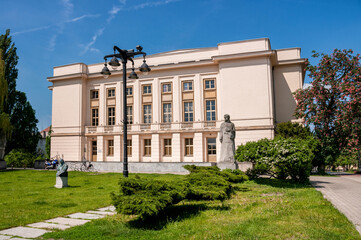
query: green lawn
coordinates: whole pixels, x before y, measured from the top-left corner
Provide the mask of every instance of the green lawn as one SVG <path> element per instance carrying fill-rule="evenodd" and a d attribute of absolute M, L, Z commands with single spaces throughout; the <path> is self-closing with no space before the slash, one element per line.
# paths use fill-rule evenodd
<path fill-rule="evenodd" d="M 145 221 L 138 221 L 135 216 L 116 215 L 93 221 L 84 225 L 63 231 L 45 234 L 43 238 L 62 239 L 162 239 L 269 239 L 361 239 L 354 226 L 327 201 L 323 199 L 322 195 L 310 186 L 289 184 L 276 180 L 262 179 L 264 180 L 250 181 L 239 185 L 239 190 L 235 196 L 223 204 L 217 201 L 211 202 L 183 202 L 170 208 L 159 216 Z"/>
<path fill-rule="evenodd" d="M 217 201 L 211 202 L 183 202 L 167 210 L 156 218 L 150 219 L 144 222 L 137 220 L 135 216 L 115 215 L 63 231 L 46 234 L 43 238 L 67 239 L 235 239 L 361 239 L 354 226 L 327 201 L 323 199 L 321 194 L 309 186 L 288 184 L 275 180 L 265 180 L 251 181 L 239 185 L 239 190 L 235 196 L 223 204 Z M 121 173 L 99 173 L 69 172 L 69 188 L 59 189 L 54 188 L 55 180 L 55 171 L 16 170 L 11 171 L 0 172 L 0 229 L 8 228 L 14 226 L 23 226 L 27 224 L 76 212 L 83 212 L 110 205 L 110 192 L 118 189 L 117 183 Z M 151 178 L 172 179 L 185 177 L 180 175 L 141 174 L 147 177 Z"/>

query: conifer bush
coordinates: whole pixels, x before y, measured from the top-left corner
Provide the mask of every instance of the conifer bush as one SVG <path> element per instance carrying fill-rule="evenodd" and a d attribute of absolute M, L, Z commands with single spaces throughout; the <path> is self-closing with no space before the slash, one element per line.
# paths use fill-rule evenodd
<path fill-rule="evenodd" d="M 129 215 L 138 215 L 139 218 L 144 219 L 151 216 L 155 216 L 161 211 L 174 204 L 176 204 L 183 200 L 218 200 L 223 201 L 230 198 L 235 189 L 231 183 L 240 183 L 248 179 L 244 173 L 238 170 L 226 170 L 222 171 L 217 167 L 199 167 L 192 165 L 188 165 L 184 167 L 191 173 L 183 180 L 174 181 L 156 180 L 137 177 L 121 178 L 119 182 L 120 190 L 119 194 L 112 193 L 111 196 L 113 203 L 118 213 Z"/>

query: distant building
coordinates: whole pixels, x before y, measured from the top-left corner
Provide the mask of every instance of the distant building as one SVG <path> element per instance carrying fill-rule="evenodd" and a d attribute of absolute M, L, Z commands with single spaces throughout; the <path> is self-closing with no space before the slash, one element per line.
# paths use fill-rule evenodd
<path fill-rule="evenodd" d="M 44 156 L 46 153 L 46 148 L 45 150 L 46 141 L 46 137 L 49 136 L 50 126 L 45 129 L 43 129 L 40 133 L 41 137 L 38 142 L 37 147 L 37 149 L 36 147 L 38 153 L 42 153 Z"/>
<path fill-rule="evenodd" d="M 224 114 L 229 114 L 236 127 L 236 145 L 265 138 L 273 138 L 276 123 L 296 120 L 293 115 L 296 103 L 291 93 L 303 87 L 305 60 L 300 55 L 300 48 L 273 50 L 268 38 L 222 43 L 215 47 L 179 50 L 147 56 L 147 63 L 152 69 L 148 76 L 137 73 L 140 79 L 127 81 L 127 107 L 129 127 L 128 138 L 128 148 L 129 162 L 216 162 L 219 155 L 220 145 L 218 133 Z M 122 162 L 122 91 L 122 72 L 120 67 L 106 80 L 100 73 L 104 63 L 88 65 L 78 63 L 55 67 L 53 75 L 47 79 L 52 83 L 52 128 L 51 155 L 62 154 L 67 161 L 80 161 L 84 155 L 89 160 L 101 162 Z M 135 67 L 140 66 L 143 59 L 135 59 Z"/>

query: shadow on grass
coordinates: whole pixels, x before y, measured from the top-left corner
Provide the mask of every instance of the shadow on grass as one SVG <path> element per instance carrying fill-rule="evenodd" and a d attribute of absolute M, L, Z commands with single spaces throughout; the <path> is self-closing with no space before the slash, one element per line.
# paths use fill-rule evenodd
<path fill-rule="evenodd" d="M 139 218 L 132 220 L 127 223 L 128 227 L 133 228 L 139 229 L 156 230 L 160 230 L 167 226 L 167 224 L 178 221 L 182 221 L 182 220 L 194 217 L 200 214 L 200 212 L 207 210 L 211 210 L 226 211 L 231 208 L 227 206 L 209 206 L 203 203 L 190 203 L 188 204 L 171 206 L 166 209 L 155 216 L 149 217 L 145 219 L 141 219 Z"/>
<path fill-rule="evenodd" d="M 310 188 L 312 187 L 309 183 L 305 184 L 296 183 L 290 180 L 285 180 L 265 178 L 260 178 L 258 179 L 257 179 L 252 180 L 258 184 L 265 185 L 266 185 L 279 188 Z"/>

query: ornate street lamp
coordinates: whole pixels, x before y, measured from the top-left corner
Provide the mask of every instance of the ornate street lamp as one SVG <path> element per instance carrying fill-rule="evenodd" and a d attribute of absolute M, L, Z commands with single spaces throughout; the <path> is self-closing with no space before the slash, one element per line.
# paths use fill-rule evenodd
<path fill-rule="evenodd" d="M 104 67 L 101 72 L 104 78 L 108 78 L 111 74 L 107 66 L 107 59 L 111 58 L 110 62 L 108 63 L 112 68 L 114 70 L 121 65 L 118 59 L 120 59 L 123 66 L 123 104 L 124 102 L 123 109 L 123 149 L 123 176 L 128 178 L 128 164 L 127 141 L 127 104 L 126 87 L 127 89 L 126 80 L 126 65 L 129 59 L 132 63 L 132 71 L 129 76 L 129 79 L 138 79 L 137 75 L 134 71 L 134 63 L 133 58 L 138 55 L 143 55 L 143 63 L 139 69 L 144 75 L 147 75 L 151 70 L 147 64 L 145 59 L 146 53 L 142 51 L 142 46 L 136 46 L 137 51 L 134 51 L 134 49 L 128 50 L 121 49 L 116 46 L 113 46 L 114 54 L 104 56 L 105 64 L 104 62 Z"/>

